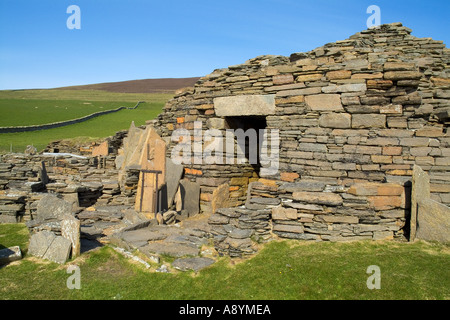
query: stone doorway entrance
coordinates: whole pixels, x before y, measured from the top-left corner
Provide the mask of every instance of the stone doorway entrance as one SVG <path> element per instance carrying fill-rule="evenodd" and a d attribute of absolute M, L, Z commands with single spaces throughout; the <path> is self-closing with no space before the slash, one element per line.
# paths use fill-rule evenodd
<path fill-rule="evenodd" d="M 235 153 L 236 160 L 235 164 L 250 164 L 253 168 L 253 172 L 259 177 L 261 166 L 260 158 L 263 138 L 263 133 L 267 125 L 266 116 L 231 116 L 225 117 L 226 129 L 234 131 L 234 139 L 236 154 Z"/>

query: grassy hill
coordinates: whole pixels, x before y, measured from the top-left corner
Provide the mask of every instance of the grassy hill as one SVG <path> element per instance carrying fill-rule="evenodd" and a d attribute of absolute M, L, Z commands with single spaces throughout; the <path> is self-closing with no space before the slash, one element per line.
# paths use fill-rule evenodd
<path fill-rule="evenodd" d="M 131 122 L 134 121 L 136 125 L 143 125 L 146 121 L 154 118 L 161 112 L 164 105 L 173 95 L 175 90 L 187 86 L 192 86 L 199 78 L 188 78 L 184 79 L 153 79 L 129 81 L 50 89 L 22 90 L 6 90 L 0 91 L 0 127 L 43 124 L 72 119 L 84 116 L 100 111 L 115 109 L 121 106 L 132 107 L 139 101 L 145 101 L 135 110 L 124 110 L 111 114 L 101 116 L 81 123 L 59 128 L 30 132 L 7 134 L 0 134 L 0 153 L 11 152 L 23 152 L 28 145 L 34 145 L 38 150 L 42 150 L 51 141 L 78 137 L 103 138 L 112 135 L 118 131 L 129 128 Z"/>
<path fill-rule="evenodd" d="M 120 93 L 171 93 L 178 89 L 185 87 L 193 86 L 200 77 L 194 77 L 190 78 L 172 78 L 152 79 L 134 80 L 118 82 L 113 82 L 96 84 L 76 86 L 58 88 L 56 89 L 69 90 L 97 90 Z"/>

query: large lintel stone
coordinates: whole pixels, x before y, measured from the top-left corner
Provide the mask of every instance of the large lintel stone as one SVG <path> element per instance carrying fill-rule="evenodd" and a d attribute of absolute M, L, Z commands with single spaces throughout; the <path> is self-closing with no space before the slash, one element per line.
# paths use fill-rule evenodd
<path fill-rule="evenodd" d="M 275 114 L 275 95 L 237 95 L 239 96 L 219 97 L 214 99 L 214 107 L 216 115 L 220 117 L 225 116 L 255 116 L 262 115 L 262 116 Z"/>

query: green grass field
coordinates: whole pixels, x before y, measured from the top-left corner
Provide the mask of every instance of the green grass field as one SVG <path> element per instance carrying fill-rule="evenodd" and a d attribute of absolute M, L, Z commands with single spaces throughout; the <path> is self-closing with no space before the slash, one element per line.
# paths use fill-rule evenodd
<path fill-rule="evenodd" d="M 137 103 L 127 102 L 91 101 L 69 100 L 50 100 L 0 99 L 0 108 L 2 116 L 0 119 L 0 127 L 17 126 L 25 126 L 45 124 L 79 118 L 96 112 L 114 109 L 118 108 L 122 106 L 127 107 L 132 107 Z"/>
<path fill-rule="evenodd" d="M 263 249 L 252 258 L 235 260 L 225 257 L 218 258 L 218 262 L 198 273 L 173 271 L 168 274 L 156 273 L 157 264 L 153 264 L 150 270 L 123 257 L 108 246 L 86 253 L 62 266 L 28 256 L 21 260 L 0 269 L 0 299 L 115 299 L 214 300 L 342 300 L 383 300 L 416 299 L 421 300 L 450 299 L 450 251 L 448 246 L 434 243 L 366 242 L 338 243 L 320 242 L 274 241 L 265 245 Z M 20 245 L 26 253 L 28 237 L 25 225 L 0 225 L 0 244 L 4 246 Z M 66 283 L 69 275 L 66 270 L 68 264 L 74 264 L 80 267 L 81 289 L 68 290 Z M 378 265 L 381 272 L 381 289 L 369 290 L 366 284 L 369 276 L 366 272 L 369 265 Z"/>
<path fill-rule="evenodd" d="M 132 107 L 139 101 L 145 101 L 137 109 L 131 110 L 126 109 L 115 113 L 102 116 L 81 123 L 58 128 L 31 132 L 0 134 L 0 153 L 11 152 L 23 152 L 28 145 L 34 145 L 38 150 L 42 150 L 50 142 L 56 140 L 80 137 L 97 138 L 102 138 L 113 135 L 118 131 L 129 128 L 132 121 L 137 125 L 144 125 L 146 120 L 155 118 L 161 112 L 165 102 L 171 98 L 172 94 L 156 94 L 146 93 L 142 94 L 126 93 L 118 93 L 90 90 L 34 90 L 0 91 L 0 126 L 12 126 L 42 124 L 77 118 L 96 112 L 125 106 Z"/>

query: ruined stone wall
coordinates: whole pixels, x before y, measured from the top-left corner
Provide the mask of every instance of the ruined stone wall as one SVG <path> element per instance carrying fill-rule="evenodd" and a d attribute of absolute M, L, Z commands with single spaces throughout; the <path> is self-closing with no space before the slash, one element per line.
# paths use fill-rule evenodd
<path fill-rule="evenodd" d="M 122 194 L 117 179 L 118 173 L 115 167 L 115 156 L 101 157 L 77 157 L 69 156 L 11 154 L 1 155 L 0 168 L 0 223 L 12 223 L 31 220 L 40 199 L 47 193 L 59 194 L 65 199 L 73 203 L 78 207 L 88 207 L 94 204 L 104 205 L 111 204 L 124 204 L 133 203 L 134 199 Z"/>
<path fill-rule="evenodd" d="M 389 24 L 353 35 L 349 39 L 328 44 L 309 52 L 292 54 L 289 58 L 281 56 L 262 56 L 249 60 L 243 64 L 217 70 L 199 80 L 194 87 L 183 90 L 167 103 L 157 122 L 159 134 L 168 142 L 168 157 L 179 141 L 171 141 L 175 129 L 187 129 L 191 134 L 192 140 L 196 139 L 194 127 L 196 121 L 202 121 L 202 130 L 217 129 L 225 134 L 242 103 L 242 115 L 266 118 L 266 129 L 279 129 L 279 169 L 276 174 L 262 177 L 250 164 L 185 164 L 185 176 L 201 185 L 201 210 L 207 213 L 213 213 L 214 193 L 218 187 L 228 183 L 228 206 L 257 204 L 259 209 L 272 207 L 273 232 L 285 237 L 321 240 L 384 239 L 402 233 L 409 214 L 410 182 L 414 163 L 420 166 L 430 174 L 432 198 L 444 204 L 450 204 L 450 134 L 448 130 L 450 87 L 449 51 L 441 41 L 411 36 L 411 30 L 399 24 Z M 249 183 L 256 181 L 273 189 L 269 195 L 247 195 Z M 274 99 L 274 108 L 258 108 L 241 96 L 252 96 L 256 99 Z M 218 113 L 219 104 L 224 97 L 228 99 L 231 118 Z"/>

